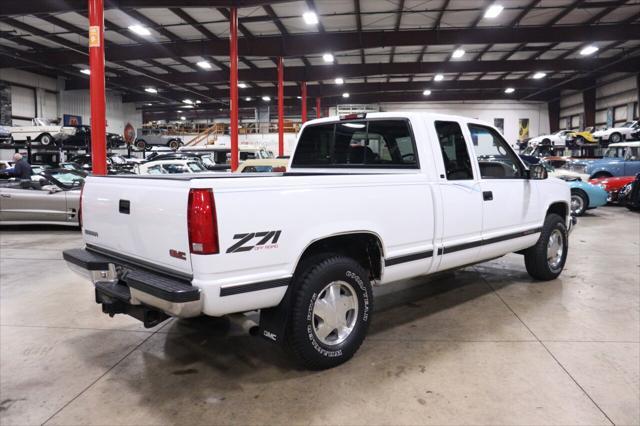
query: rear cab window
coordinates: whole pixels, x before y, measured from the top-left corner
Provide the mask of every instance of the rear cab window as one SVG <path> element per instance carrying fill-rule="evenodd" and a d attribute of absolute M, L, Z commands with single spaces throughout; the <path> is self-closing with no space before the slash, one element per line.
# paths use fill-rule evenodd
<path fill-rule="evenodd" d="M 353 120 L 325 123 L 307 126 L 302 133 L 298 142 L 292 162 L 292 167 L 325 168 L 405 168 L 414 169 L 419 167 L 417 152 L 414 137 L 408 119 L 401 118 Z"/>

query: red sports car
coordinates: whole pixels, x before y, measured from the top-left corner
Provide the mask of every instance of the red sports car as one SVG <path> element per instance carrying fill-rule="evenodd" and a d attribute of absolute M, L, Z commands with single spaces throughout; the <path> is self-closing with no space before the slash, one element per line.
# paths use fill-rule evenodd
<path fill-rule="evenodd" d="M 609 194 L 608 202 L 618 202 L 618 194 L 621 189 L 626 185 L 634 181 L 635 177 L 633 176 L 625 176 L 621 177 L 612 177 L 592 179 L 588 183 L 599 186 L 606 190 Z"/>

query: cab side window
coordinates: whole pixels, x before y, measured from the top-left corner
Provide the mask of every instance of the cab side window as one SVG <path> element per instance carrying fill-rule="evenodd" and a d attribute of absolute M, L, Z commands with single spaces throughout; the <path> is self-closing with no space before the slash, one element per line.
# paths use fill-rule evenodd
<path fill-rule="evenodd" d="M 446 172 L 446 176 L 448 180 L 469 180 L 473 179 L 473 175 L 471 162 L 466 143 L 459 123 L 446 121 L 435 121 L 435 127 L 440 145 Z"/>
<path fill-rule="evenodd" d="M 474 124 L 469 124 L 469 128 L 474 147 L 475 153 L 478 160 L 481 176 L 484 179 L 506 179 L 523 178 L 525 175 L 522 164 L 503 138 L 492 128 Z"/>

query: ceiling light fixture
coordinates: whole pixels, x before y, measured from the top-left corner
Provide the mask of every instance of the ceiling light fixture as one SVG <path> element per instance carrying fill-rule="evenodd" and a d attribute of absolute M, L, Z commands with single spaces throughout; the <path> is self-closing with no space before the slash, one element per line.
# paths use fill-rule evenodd
<path fill-rule="evenodd" d="M 193 101 L 189 99 L 184 99 L 182 102 L 186 104 L 193 104 Z"/>
<path fill-rule="evenodd" d="M 138 35 L 143 36 L 147 36 L 151 35 L 151 33 L 149 29 L 141 25 L 130 25 L 128 28 L 130 31 Z"/>
<path fill-rule="evenodd" d="M 541 79 L 545 77 L 546 77 L 546 73 L 542 72 L 536 72 L 533 76 L 534 79 Z"/>
<path fill-rule="evenodd" d="M 201 67 L 199 68 L 207 69 L 207 70 L 212 68 L 212 66 L 209 62 L 205 61 L 199 61 L 201 62 L 197 62 L 197 66 Z"/>
<path fill-rule="evenodd" d="M 178 113 L 182 113 L 184 111 L 180 110 L 177 110 Z"/>
<path fill-rule="evenodd" d="M 424 89 L 423 94 L 424 96 L 428 96 L 431 95 L 431 90 L 427 90 L 429 89 L 425 90 Z"/>
<path fill-rule="evenodd" d="M 346 92 L 342 94 L 342 97 L 345 98 L 349 98 L 350 96 L 351 95 L 347 92 Z"/>
<path fill-rule="evenodd" d="M 593 45 L 590 45 L 585 47 L 580 51 L 580 55 L 585 56 L 591 55 L 592 54 L 598 51 L 599 49 L 598 47 Z"/>
<path fill-rule="evenodd" d="M 152 106 L 154 104 L 150 103 L 145 104 L 148 106 Z"/>
<path fill-rule="evenodd" d="M 249 102 L 253 99 L 251 97 L 247 97 L 246 96 L 245 101 Z"/>
<path fill-rule="evenodd" d="M 157 89 L 150 87 L 146 88 L 145 87 L 145 92 L 149 93 L 153 93 L 154 94 L 158 93 Z"/>
<path fill-rule="evenodd" d="M 318 24 L 318 17 L 316 13 L 312 11 L 308 11 L 308 12 L 303 13 L 302 17 L 303 17 L 304 22 L 309 25 L 313 25 Z"/>
<path fill-rule="evenodd" d="M 180 118 L 183 122 L 184 120 L 185 122 L 186 118 L 185 116 L 181 116 Z"/>
<path fill-rule="evenodd" d="M 325 53 L 322 57 L 325 63 L 330 63 L 334 62 L 334 56 L 330 53 Z"/>
<path fill-rule="evenodd" d="M 504 93 L 509 94 L 513 93 L 514 91 L 515 93 L 515 89 L 511 87 L 509 87 L 504 90 Z"/>
<path fill-rule="evenodd" d="M 444 78 L 443 74 L 436 74 L 434 77 L 434 81 L 442 81 Z"/>
<path fill-rule="evenodd" d="M 484 17 L 487 18 L 494 18 L 498 16 L 502 12 L 504 8 L 502 5 L 498 4 L 492 4 L 485 12 Z"/>
<path fill-rule="evenodd" d="M 91 72 L 90 69 L 83 69 L 81 70 L 80 71 L 80 72 L 86 75 L 90 75 Z"/>
<path fill-rule="evenodd" d="M 335 83 L 336 84 L 340 85 L 344 84 L 344 79 L 340 77 L 334 79 Z"/>
<path fill-rule="evenodd" d="M 466 52 L 462 49 L 457 49 L 452 53 L 452 57 L 455 58 L 460 58 L 464 56 Z"/>
<path fill-rule="evenodd" d="M 196 100 L 195 102 L 196 104 L 200 104 L 203 102 L 199 100 Z"/>
<path fill-rule="evenodd" d="M 238 83 L 238 87 L 243 89 L 247 87 L 248 86 L 244 83 Z"/>
<path fill-rule="evenodd" d="M 268 96 L 262 96 L 262 100 L 266 102 L 268 102 L 272 99 Z"/>

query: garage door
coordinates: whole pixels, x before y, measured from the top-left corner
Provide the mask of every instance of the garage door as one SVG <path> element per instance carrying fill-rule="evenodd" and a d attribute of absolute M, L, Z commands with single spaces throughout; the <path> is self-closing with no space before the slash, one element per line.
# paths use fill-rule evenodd
<path fill-rule="evenodd" d="M 35 97 L 35 89 L 16 86 L 12 86 L 11 89 L 12 116 L 31 118 L 35 117 L 36 112 Z"/>

